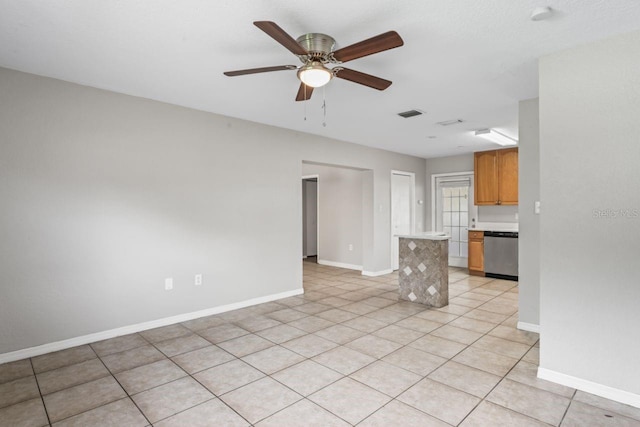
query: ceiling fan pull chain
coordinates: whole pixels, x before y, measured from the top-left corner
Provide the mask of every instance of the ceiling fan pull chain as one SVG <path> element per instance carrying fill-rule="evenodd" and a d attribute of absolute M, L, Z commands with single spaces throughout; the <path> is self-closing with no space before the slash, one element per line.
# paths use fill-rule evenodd
<path fill-rule="evenodd" d="M 323 112 L 323 127 L 326 127 L 326 107 L 325 86 L 323 86 L 323 106 L 322 104 Z"/>
<path fill-rule="evenodd" d="M 305 102 L 303 103 L 304 107 L 304 121 L 307 121 L 307 103 Z M 307 99 L 306 91 L 307 87 L 308 86 L 304 85 L 304 98 Z"/>

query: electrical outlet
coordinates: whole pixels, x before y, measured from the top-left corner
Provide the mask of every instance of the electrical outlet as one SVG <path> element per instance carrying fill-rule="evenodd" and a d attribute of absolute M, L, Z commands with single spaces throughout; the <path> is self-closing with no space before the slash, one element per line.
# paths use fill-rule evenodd
<path fill-rule="evenodd" d="M 166 278 L 165 281 L 165 290 L 167 290 L 168 291 L 173 289 L 173 278 Z"/>
<path fill-rule="evenodd" d="M 351 251 L 353 251 L 353 244 L 349 244 L 348 246 L 348 250 Z"/>
<path fill-rule="evenodd" d="M 196 274 L 194 280 L 195 286 L 201 286 L 202 284 L 202 274 Z"/>

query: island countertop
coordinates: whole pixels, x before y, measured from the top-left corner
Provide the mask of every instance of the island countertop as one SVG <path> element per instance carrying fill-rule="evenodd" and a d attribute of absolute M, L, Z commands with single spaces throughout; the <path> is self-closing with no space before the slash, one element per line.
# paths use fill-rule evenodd
<path fill-rule="evenodd" d="M 396 235 L 396 237 L 403 238 L 416 239 L 439 240 L 449 240 L 451 237 L 441 232 L 425 232 L 423 233 L 419 233 L 408 235 Z"/>

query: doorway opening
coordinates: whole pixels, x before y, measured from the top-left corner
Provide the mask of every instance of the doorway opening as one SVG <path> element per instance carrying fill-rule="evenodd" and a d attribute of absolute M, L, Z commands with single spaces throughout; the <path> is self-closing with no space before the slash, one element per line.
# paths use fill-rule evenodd
<path fill-rule="evenodd" d="M 471 224 L 475 223 L 477 216 L 477 209 L 473 203 L 473 172 L 463 172 L 457 173 L 432 175 L 432 230 L 443 232 L 452 237 L 449 241 L 449 265 L 457 267 L 468 267 L 468 231 Z"/>
<path fill-rule="evenodd" d="M 318 223 L 319 216 L 318 189 L 318 175 L 302 176 L 302 209 L 303 217 L 302 226 L 303 228 L 302 233 L 303 237 L 302 248 L 303 248 L 302 255 L 303 260 L 307 262 L 317 263 L 318 255 L 319 228 Z"/>
<path fill-rule="evenodd" d="M 409 235 L 415 233 L 415 174 L 411 172 L 393 171 L 391 173 L 391 264 L 394 271 L 399 269 L 399 240 L 398 235 Z"/>

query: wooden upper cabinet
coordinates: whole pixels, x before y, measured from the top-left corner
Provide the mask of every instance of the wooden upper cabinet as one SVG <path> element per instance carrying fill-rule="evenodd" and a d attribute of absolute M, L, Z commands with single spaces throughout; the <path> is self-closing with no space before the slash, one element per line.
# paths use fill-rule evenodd
<path fill-rule="evenodd" d="M 518 205 L 518 148 L 509 148 L 505 149 L 480 152 L 474 153 L 474 204 L 479 205 Z"/>
<path fill-rule="evenodd" d="M 474 156 L 474 196 L 476 205 L 494 205 L 498 199 L 498 165 L 496 151 L 476 152 Z"/>
<path fill-rule="evenodd" d="M 499 195 L 498 199 L 500 205 L 518 205 L 518 148 L 510 148 L 510 149 L 497 150 L 498 156 L 498 173 Z"/>

